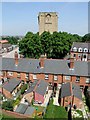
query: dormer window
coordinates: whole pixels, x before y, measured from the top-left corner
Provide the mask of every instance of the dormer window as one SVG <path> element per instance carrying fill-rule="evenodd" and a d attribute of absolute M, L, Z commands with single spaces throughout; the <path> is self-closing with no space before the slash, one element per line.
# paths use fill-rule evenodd
<path fill-rule="evenodd" d="M 84 52 L 88 52 L 88 49 L 86 48 L 84 48 Z"/>
<path fill-rule="evenodd" d="M 79 47 L 78 52 L 82 52 L 82 48 L 80 48 Z"/>
<path fill-rule="evenodd" d="M 74 46 L 73 51 L 76 52 L 77 50 L 76 46 L 75 48 Z"/>

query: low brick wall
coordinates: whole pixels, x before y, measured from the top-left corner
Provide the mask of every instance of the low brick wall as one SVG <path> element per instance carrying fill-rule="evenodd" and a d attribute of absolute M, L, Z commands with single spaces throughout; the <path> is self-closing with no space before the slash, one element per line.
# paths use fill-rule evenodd
<path fill-rule="evenodd" d="M 16 118 L 31 118 L 31 116 L 21 114 L 14 112 L 2 109 L 1 108 L 2 113 L 9 116 Z"/>

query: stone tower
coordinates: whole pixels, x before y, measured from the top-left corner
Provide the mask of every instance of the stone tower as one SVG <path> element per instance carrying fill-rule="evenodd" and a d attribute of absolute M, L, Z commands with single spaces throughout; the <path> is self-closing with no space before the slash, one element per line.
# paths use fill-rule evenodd
<path fill-rule="evenodd" d="M 40 12 L 38 16 L 39 32 L 39 36 L 40 35 L 45 31 L 49 31 L 52 35 L 53 32 L 58 31 L 58 16 L 56 12 Z"/>

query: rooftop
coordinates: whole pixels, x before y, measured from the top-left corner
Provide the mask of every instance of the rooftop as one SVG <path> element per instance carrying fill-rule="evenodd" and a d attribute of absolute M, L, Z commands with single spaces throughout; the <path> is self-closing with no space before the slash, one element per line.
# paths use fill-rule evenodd
<path fill-rule="evenodd" d="M 45 80 L 40 80 L 38 84 L 37 82 L 37 88 L 36 86 L 35 92 L 39 93 L 39 94 L 44 96 L 45 93 L 47 88 L 48 84 Z"/>
<path fill-rule="evenodd" d="M 15 78 L 11 78 L 13 79 L 9 79 L 3 86 L 3 88 L 10 92 L 12 92 L 21 82 L 22 81 Z"/>
<path fill-rule="evenodd" d="M 82 100 L 82 93 L 79 86 L 73 83 L 67 82 L 69 83 L 66 83 L 62 84 L 61 91 L 61 98 L 69 96 L 73 96 L 73 95 L 79 99 Z"/>
<path fill-rule="evenodd" d="M 44 73 L 49 74 L 47 73 L 56 74 L 72 75 L 81 76 L 90 76 L 90 61 L 74 61 L 74 69 L 72 70 L 71 71 L 69 65 L 70 61 L 71 60 L 67 60 L 53 59 L 45 59 L 44 63 L 45 62 L 44 66 L 45 64 L 44 68 L 40 68 L 40 64 L 39 66 L 40 60 L 38 59 L 20 58 L 18 61 L 18 66 L 15 65 L 15 59 L 13 58 L 2 58 L 2 66 L 0 66 L 0 70 L 16 71 L 19 72 L 33 73 L 37 74 L 35 73 Z"/>

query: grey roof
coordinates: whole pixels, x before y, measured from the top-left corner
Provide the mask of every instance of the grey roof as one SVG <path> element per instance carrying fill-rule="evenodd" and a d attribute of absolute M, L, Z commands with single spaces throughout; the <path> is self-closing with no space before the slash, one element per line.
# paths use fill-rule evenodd
<path fill-rule="evenodd" d="M 15 78 L 13 78 L 9 80 L 3 85 L 3 88 L 10 92 L 12 92 L 21 82 L 22 81 Z"/>
<path fill-rule="evenodd" d="M 27 108 L 24 114 L 27 115 L 32 115 L 34 113 L 35 109 L 35 108 L 30 106 L 30 107 Z"/>
<path fill-rule="evenodd" d="M 82 94 L 79 86 L 73 83 L 72 86 L 73 95 L 78 98 L 82 100 Z"/>
<path fill-rule="evenodd" d="M 3 59 L 2 68 L 4 70 L 9 70 L 13 71 L 11 70 L 16 71 L 20 72 L 20 71 L 24 72 L 28 72 L 35 73 L 38 71 L 39 72 L 37 73 L 42 72 L 42 70 L 39 66 L 39 60 L 37 59 L 29 59 L 25 58 L 19 59 L 18 64 L 18 66 L 15 65 L 15 60 L 12 58 L 1 58 Z"/>
<path fill-rule="evenodd" d="M 15 62 L 14 58 L 2 58 L 2 65 L 0 69 L 4 70 L 15 71 L 20 72 L 35 73 L 43 73 L 60 74 L 69 75 L 84 76 L 90 76 L 90 67 L 87 66 L 90 65 L 90 62 L 88 61 L 89 62 L 85 61 L 75 61 L 74 64 L 74 70 L 70 70 L 69 65 L 70 61 L 69 60 L 49 59 L 45 59 L 45 64 L 44 68 L 40 68 L 39 63 L 40 62 L 39 59 L 29 59 L 25 58 L 19 59 L 18 64 L 18 66 L 15 66 Z"/>
<path fill-rule="evenodd" d="M 25 113 L 27 108 L 28 108 L 28 105 L 22 104 L 20 104 L 17 108 L 15 112 L 17 112 L 21 114 L 24 114 Z"/>
<path fill-rule="evenodd" d="M 68 96 L 72 96 L 73 95 L 79 99 L 82 100 L 82 93 L 79 86 L 73 83 L 72 84 L 71 86 L 71 83 L 70 82 L 62 84 L 61 91 L 61 98 L 67 97 Z M 72 86 L 72 88 L 70 87 Z"/>
<path fill-rule="evenodd" d="M 76 47 L 77 49 L 80 48 L 84 49 L 85 48 L 90 49 L 90 43 L 86 43 L 78 42 L 73 42 L 73 44 L 71 49 L 72 51 L 72 48 Z"/>
<path fill-rule="evenodd" d="M 69 82 L 67 83 L 62 84 L 61 91 L 61 98 L 68 96 L 71 96 L 70 83 Z"/>
<path fill-rule="evenodd" d="M 2 48 L 7 48 L 13 46 L 11 44 L 5 43 L 7 44 L 2 44 Z"/>
<path fill-rule="evenodd" d="M 88 62 L 88 74 L 90 77 L 90 62 Z"/>
<path fill-rule="evenodd" d="M 0 57 L 0 70 L 2 70 L 2 57 Z"/>
<path fill-rule="evenodd" d="M 39 93 L 39 94 L 44 96 L 45 93 L 47 88 L 48 84 L 45 80 L 40 80 L 40 84 L 39 82 L 36 88 L 35 92 Z"/>
<path fill-rule="evenodd" d="M 39 80 L 34 80 L 34 82 L 30 85 L 29 89 L 24 93 L 26 94 L 32 92 L 33 92 L 34 89 L 38 81 Z"/>

